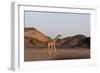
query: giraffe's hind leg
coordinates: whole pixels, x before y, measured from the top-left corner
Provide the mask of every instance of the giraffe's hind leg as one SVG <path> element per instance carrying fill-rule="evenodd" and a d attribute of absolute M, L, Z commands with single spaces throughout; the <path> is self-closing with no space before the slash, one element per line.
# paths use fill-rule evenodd
<path fill-rule="evenodd" d="M 46 53 L 48 48 L 46 47 L 44 50 L 44 55 Z"/>
<path fill-rule="evenodd" d="M 54 53 L 57 54 L 57 51 L 55 47 L 54 49 Z"/>
<path fill-rule="evenodd" d="M 50 43 L 48 43 L 46 48 L 44 50 L 45 55 L 47 53 L 48 54 L 50 46 Z"/>
<path fill-rule="evenodd" d="M 49 55 L 51 55 L 53 51 L 53 47 L 51 46 L 49 50 Z"/>

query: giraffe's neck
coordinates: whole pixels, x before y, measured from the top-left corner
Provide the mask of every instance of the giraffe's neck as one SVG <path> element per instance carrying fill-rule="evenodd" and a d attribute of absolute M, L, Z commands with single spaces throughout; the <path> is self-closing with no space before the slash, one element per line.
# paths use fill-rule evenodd
<path fill-rule="evenodd" d="M 60 36 L 58 36 L 53 40 L 56 42 Z"/>

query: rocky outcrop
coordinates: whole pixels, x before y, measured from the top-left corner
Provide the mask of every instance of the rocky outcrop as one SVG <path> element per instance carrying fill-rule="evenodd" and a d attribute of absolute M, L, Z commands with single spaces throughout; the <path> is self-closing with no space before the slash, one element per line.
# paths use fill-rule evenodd
<path fill-rule="evenodd" d="M 79 34 L 80 35 L 77 35 L 70 37 L 67 38 L 67 37 L 61 40 L 62 41 L 64 42 L 62 43 L 60 44 L 67 47 L 75 48 L 76 47 L 89 48 L 90 46 L 90 37 L 87 37 L 83 35 Z"/>

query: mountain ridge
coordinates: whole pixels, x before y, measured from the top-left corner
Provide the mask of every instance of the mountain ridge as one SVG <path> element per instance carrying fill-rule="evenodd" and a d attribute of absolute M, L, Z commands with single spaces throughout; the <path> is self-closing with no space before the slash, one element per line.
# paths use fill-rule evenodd
<path fill-rule="evenodd" d="M 43 47 L 47 46 L 47 43 L 50 39 L 51 41 L 51 38 L 43 33 L 37 29 L 32 27 L 33 28 L 24 28 L 24 41 L 25 47 Z M 80 34 L 78 34 L 73 36 L 67 37 L 65 37 L 61 39 L 58 39 L 56 42 L 56 46 L 73 47 L 75 47 L 73 48 L 78 47 L 86 47 L 90 48 L 90 37 L 85 37 L 87 36 Z"/>

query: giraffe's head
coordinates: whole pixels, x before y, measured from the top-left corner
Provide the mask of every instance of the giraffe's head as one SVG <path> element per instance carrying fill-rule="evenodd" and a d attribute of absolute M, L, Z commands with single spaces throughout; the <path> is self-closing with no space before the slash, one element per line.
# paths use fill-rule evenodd
<path fill-rule="evenodd" d="M 56 41 L 63 36 L 59 35 L 61 34 L 57 35 L 57 37 L 53 40 Z"/>
<path fill-rule="evenodd" d="M 60 36 L 60 38 L 63 37 L 59 34 L 57 37 L 59 38 Z"/>

